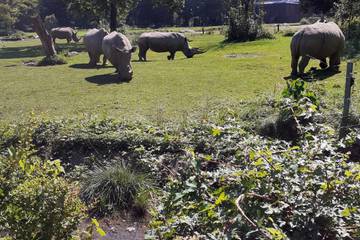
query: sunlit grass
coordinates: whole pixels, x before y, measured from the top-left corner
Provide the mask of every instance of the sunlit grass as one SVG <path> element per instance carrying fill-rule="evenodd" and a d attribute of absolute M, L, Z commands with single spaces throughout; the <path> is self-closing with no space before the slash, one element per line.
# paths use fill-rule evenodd
<path fill-rule="evenodd" d="M 283 37 L 279 34 L 275 40 L 262 40 L 254 42 L 223 44 L 224 36 L 218 34 L 190 35 L 192 46 L 208 50 L 205 54 L 197 55 L 191 59 L 186 59 L 182 53 L 178 52 L 174 61 L 167 61 L 167 53 L 160 54 L 148 51 L 148 62 L 138 62 L 137 52 L 133 56 L 134 79 L 129 83 L 119 83 L 112 67 L 93 69 L 87 68 L 88 58 L 81 44 L 74 44 L 66 45 L 64 41 L 59 41 L 58 50 L 63 53 L 67 51 L 80 51 L 79 55 L 66 59 L 68 64 L 59 66 L 47 67 L 32 67 L 26 66 L 22 63 L 32 59 L 39 60 L 42 56 L 39 40 L 32 40 L 1 43 L 0 54 L 0 119 L 7 120 L 20 120 L 31 111 L 44 114 L 51 118 L 62 117 L 75 117 L 82 114 L 103 114 L 129 120 L 136 119 L 154 119 L 160 116 L 164 118 L 176 120 L 185 114 L 199 115 L 200 111 L 216 108 L 221 104 L 236 104 L 242 101 L 253 101 L 256 97 L 265 95 L 273 97 L 279 96 L 281 90 L 285 84 L 284 78 L 290 74 L 290 53 L 289 46 L 291 38 Z M 344 69 L 345 63 L 340 67 L 343 72 L 313 84 L 326 84 L 328 98 L 337 105 L 342 103 L 343 84 L 345 77 Z M 317 66 L 317 62 L 313 60 L 310 66 Z"/>

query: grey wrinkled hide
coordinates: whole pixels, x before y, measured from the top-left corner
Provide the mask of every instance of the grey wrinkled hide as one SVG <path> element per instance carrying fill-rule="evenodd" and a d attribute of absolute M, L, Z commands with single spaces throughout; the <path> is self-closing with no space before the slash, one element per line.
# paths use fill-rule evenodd
<path fill-rule="evenodd" d="M 53 28 L 50 33 L 53 39 L 54 45 L 57 38 L 60 39 L 66 39 L 68 43 L 70 43 L 72 39 L 75 42 L 79 42 L 81 38 L 78 38 L 77 36 L 77 32 L 75 32 L 72 28 L 68 27 L 61 27 L 57 28 Z"/>
<path fill-rule="evenodd" d="M 173 60 L 177 51 L 182 51 L 186 57 L 191 58 L 195 53 L 189 46 L 188 41 L 184 34 L 180 33 L 168 32 L 150 32 L 141 34 L 138 40 L 139 53 L 138 55 L 140 61 L 146 61 L 146 52 L 150 49 L 155 52 L 169 52 L 168 60 Z"/>
<path fill-rule="evenodd" d="M 298 63 L 300 56 L 301 60 L 299 64 L 299 73 L 303 74 L 305 69 L 309 62 L 310 58 L 315 58 L 321 61 L 320 66 L 322 68 L 327 68 L 326 58 L 330 58 L 330 68 L 336 68 L 340 63 L 340 57 L 345 45 L 345 39 L 344 35 L 341 30 L 336 23 L 330 22 L 319 22 L 305 27 L 299 31 L 293 36 L 291 44 L 292 64 L 292 75 L 297 75 Z"/>
<path fill-rule="evenodd" d="M 109 34 L 106 30 L 102 29 L 90 29 L 85 35 L 83 40 L 86 50 L 88 53 L 90 60 L 89 65 L 94 66 L 100 61 L 100 57 L 103 53 L 102 46 L 102 44 L 104 37 Z M 104 54 L 103 61 L 103 65 L 106 65 L 106 58 Z"/>
<path fill-rule="evenodd" d="M 120 33 L 114 31 L 103 38 L 102 47 L 105 56 L 112 64 L 116 69 L 116 71 L 119 75 L 120 80 L 127 81 L 131 81 L 133 73 L 131 65 L 131 55 L 137 48 L 133 48 L 130 42 L 126 36 Z"/>

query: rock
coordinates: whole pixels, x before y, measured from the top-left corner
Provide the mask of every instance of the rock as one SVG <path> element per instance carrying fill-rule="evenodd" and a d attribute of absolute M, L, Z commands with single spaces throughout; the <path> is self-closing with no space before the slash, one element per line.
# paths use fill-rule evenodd
<path fill-rule="evenodd" d="M 65 56 L 68 57 L 72 57 L 80 54 L 78 53 L 80 52 L 73 51 L 65 53 Z"/>

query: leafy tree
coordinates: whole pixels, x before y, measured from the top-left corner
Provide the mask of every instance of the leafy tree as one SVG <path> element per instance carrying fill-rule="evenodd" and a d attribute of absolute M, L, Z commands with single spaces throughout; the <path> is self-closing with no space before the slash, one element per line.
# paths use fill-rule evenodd
<path fill-rule="evenodd" d="M 336 6 L 336 17 L 341 23 L 343 28 L 346 30 L 348 38 L 357 40 L 357 43 L 360 38 L 360 18 L 359 20 L 360 12 L 360 3 L 359 1 L 347 0 L 340 0 L 340 1 Z"/>
<path fill-rule="evenodd" d="M 37 10 L 38 4 L 38 0 L 2 0 L 0 4 L 0 32 L 4 32 L 6 34 L 10 33 L 14 28 L 15 24 L 28 21 L 28 17 L 35 13 Z"/>
<path fill-rule="evenodd" d="M 310 12 L 321 13 L 325 14 L 329 12 L 334 6 L 334 3 L 339 2 L 339 0 L 300 0 L 300 4 L 303 11 L 306 12 Z"/>
<path fill-rule="evenodd" d="M 254 40 L 257 38 L 258 34 L 261 30 L 262 18 L 262 11 L 257 10 L 257 5 L 255 0 L 234 0 L 229 2 L 229 27 L 227 35 L 228 40 L 233 41 L 245 41 Z"/>
<path fill-rule="evenodd" d="M 121 17 L 124 19 L 128 13 L 130 9 L 134 7 L 139 0 L 65 0 L 69 3 L 69 8 L 80 13 L 85 12 L 90 12 L 93 16 L 98 16 L 97 21 L 99 22 L 103 19 L 108 19 L 109 25 L 111 31 L 116 31 L 118 24 L 118 18 Z"/>

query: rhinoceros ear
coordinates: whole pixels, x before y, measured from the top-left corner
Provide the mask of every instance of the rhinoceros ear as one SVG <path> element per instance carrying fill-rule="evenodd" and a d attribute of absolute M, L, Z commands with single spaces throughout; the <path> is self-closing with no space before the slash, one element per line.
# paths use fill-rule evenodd
<path fill-rule="evenodd" d="M 128 51 L 124 49 L 121 49 L 117 47 L 114 45 L 111 47 L 116 51 L 120 52 L 121 53 L 127 53 Z"/>
<path fill-rule="evenodd" d="M 131 51 L 132 53 L 136 52 L 137 48 L 138 47 L 132 47 Z"/>

